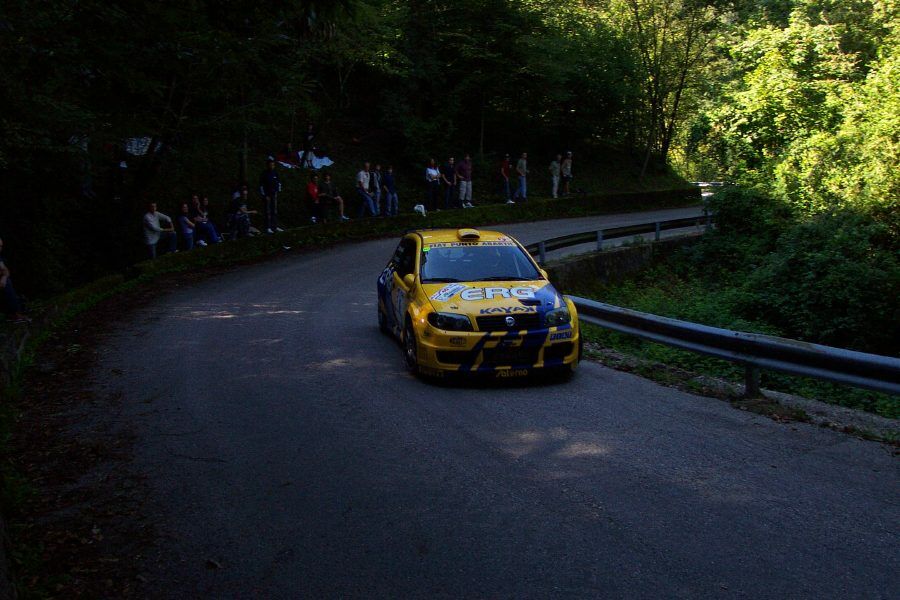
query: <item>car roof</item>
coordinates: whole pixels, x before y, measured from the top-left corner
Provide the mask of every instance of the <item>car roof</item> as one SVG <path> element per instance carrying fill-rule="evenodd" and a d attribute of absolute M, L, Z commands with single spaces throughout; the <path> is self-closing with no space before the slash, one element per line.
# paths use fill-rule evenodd
<path fill-rule="evenodd" d="M 452 242 L 465 241 L 474 243 L 492 241 L 512 241 L 512 237 L 500 232 L 489 230 L 475 230 L 467 228 L 463 229 L 428 229 L 416 230 L 411 232 L 420 236 L 424 242 L 429 243 Z M 478 237 L 462 237 L 463 232 L 477 232 Z"/>

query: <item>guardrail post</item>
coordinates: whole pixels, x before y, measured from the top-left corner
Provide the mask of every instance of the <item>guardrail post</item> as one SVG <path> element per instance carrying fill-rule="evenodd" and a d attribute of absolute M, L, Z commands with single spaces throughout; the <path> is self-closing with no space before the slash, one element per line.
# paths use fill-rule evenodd
<path fill-rule="evenodd" d="M 708 232 L 711 228 L 711 215 L 709 212 L 708 208 L 704 205 L 703 211 L 703 215 L 705 219 L 705 227 Z"/>
<path fill-rule="evenodd" d="M 661 222 L 656 222 L 655 225 L 655 241 L 660 241 Z"/>
<path fill-rule="evenodd" d="M 746 364 L 745 367 L 745 386 L 744 397 L 749 398 L 759 398 L 763 396 L 760 389 L 760 369 L 754 365 Z"/>
<path fill-rule="evenodd" d="M 543 265 L 546 261 L 546 255 L 545 242 L 541 240 L 538 245 L 539 255 L 539 262 Z"/>
<path fill-rule="evenodd" d="M 597 233 L 597 251 L 601 251 L 602 250 L 603 240 L 603 230 L 598 230 Z"/>

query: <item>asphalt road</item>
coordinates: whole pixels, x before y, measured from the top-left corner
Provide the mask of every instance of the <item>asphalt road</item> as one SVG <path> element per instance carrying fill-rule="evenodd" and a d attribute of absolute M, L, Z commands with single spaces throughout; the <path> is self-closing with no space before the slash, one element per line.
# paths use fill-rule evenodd
<path fill-rule="evenodd" d="M 163 534 L 161 550 L 147 556 L 145 576 L 157 597 L 275 598 L 402 597 L 535 598 L 659 597 L 896 598 L 900 592 L 897 461 L 886 447 L 804 424 L 784 424 L 733 409 L 727 403 L 683 393 L 587 362 L 569 383 L 497 387 L 437 387 L 405 374 L 399 346 L 377 332 L 375 282 L 396 241 L 385 240 L 343 246 L 244 268 L 172 292 L 150 306 L 136 310 L 131 323 L 118 328 L 101 349 L 98 379 L 103 390 L 124 392 L 123 416 L 137 429 L 135 467 L 145 474 L 153 496 L 147 500 Z M 526 243 L 547 236 L 646 220 L 646 216 L 629 215 L 506 226 L 501 228 Z M 684 211 L 662 211 L 650 218 L 684 217 Z"/>

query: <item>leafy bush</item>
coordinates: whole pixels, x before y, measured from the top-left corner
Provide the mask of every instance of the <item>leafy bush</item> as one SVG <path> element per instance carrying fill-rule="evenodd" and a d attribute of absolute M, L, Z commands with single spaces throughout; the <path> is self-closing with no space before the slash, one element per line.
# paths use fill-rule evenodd
<path fill-rule="evenodd" d="M 886 231 L 884 227 L 866 215 L 849 211 L 820 215 L 799 223 L 784 233 L 760 267 L 746 273 L 744 313 L 756 315 L 782 329 L 788 336 L 825 344 L 881 353 L 897 353 L 900 336 L 900 310 L 896 301 L 900 294 L 900 265 L 896 253 L 882 246 Z"/>

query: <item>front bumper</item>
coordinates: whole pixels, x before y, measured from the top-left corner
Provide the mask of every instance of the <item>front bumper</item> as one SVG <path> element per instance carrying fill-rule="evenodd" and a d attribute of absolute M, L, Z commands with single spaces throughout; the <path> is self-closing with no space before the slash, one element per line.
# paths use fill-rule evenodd
<path fill-rule="evenodd" d="M 578 363 L 580 335 L 577 320 L 567 325 L 526 331 L 452 332 L 438 329 L 424 322 L 418 336 L 418 356 L 419 368 L 423 373 L 440 376 L 451 374 L 484 374 L 499 377 L 518 377 L 549 370 L 574 370 Z"/>

